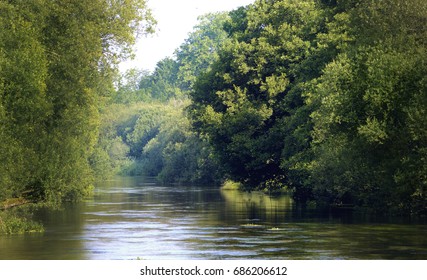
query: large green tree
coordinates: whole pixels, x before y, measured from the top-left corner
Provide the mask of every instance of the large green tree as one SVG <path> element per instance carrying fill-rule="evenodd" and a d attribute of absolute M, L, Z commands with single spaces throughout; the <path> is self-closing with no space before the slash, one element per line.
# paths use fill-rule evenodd
<path fill-rule="evenodd" d="M 314 149 L 316 156 L 311 166 L 313 173 L 313 185 L 317 197 L 325 199 L 330 202 L 372 206 L 383 211 L 391 209 L 412 212 L 426 211 L 426 148 L 427 94 L 426 81 L 427 73 L 426 38 L 427 6 L 425 1 L 413 0 L 408 1 L 389 0 L 385 1 L 363 1 L 344 12 L 348 20 L 344 27 L 353 39 L 336 59 L 326 67 L 310 97 L 318 109 L 312 114 L 315 124 L 313 133 L 315 142 Z"/>
<path fill-rule="evenodd" d="M 223 25 L 229 36 L 218 52 L 218 59 L 207 72 L 198 78 L 191 96 L 193 102 L 190 111 L 194 127 L 209 139 L 230 178 L 246 183 L 250 188 L 287 186 L 294 190 L 295 197 L 303 200 L 312 199 L 338 205 L 347 204 L 417 213 L 426 212 L 426 113 L 426 2 L 419 0 L 393 0 L 375 1 L 363 0 L 325 1 L 261 0 L 252 5 L 230 13 L 232 20 Z"/>
<path fill-rule="evenodd" d="M 317 6 L 315 1 L 256 1 L 254 5 L 231 12 L 232 20 L 224 26 L 230 37 L 220 50 L 218 61 L 212 66 L 210 71 L 198 79 L 192 96 L 193 104 L 190 110 L 195 128 L 209 138 L 231 178 L 245 183 L 251 187 L 261 187 L 275 188 L 286 184 L 293 187 L 302 185 L 302 175 L 291 174 L 296 162 L 307 161 L 305 153 L 310 144 L 310 109 L 305 106 L 302 94 L 306 82 L 320 75 L 322 67 L 332 59 L 334 51 L 327 47 L 319 46 L 322 40 L 318 35 L 326 30 L 326 21 L 328 14 Z"/>
<path fill-rule="evenodd" d="M 98 116 L 98 106 L 102 95 L 109 90 L 116 63 L 130 54 L 130 48 L 134 41 L 136 33 L 149 31 L 152 22 L 144 0 L 111 1 L 97 0 L 93 1 L 73 0 L 47 1 L 43 0 L 25 1 L 2 1 L 0 3 L 0 135 L 2 143 L 0 147 L 0 158 L 5 165 L 0 172 L 0 199 L 22 196 L 26 196 L 32 199 L 56 204 L 67 199 L 78 199 L 83 195 L 91 182 L 92 172 L 88 161 L 97 140 Z"/>

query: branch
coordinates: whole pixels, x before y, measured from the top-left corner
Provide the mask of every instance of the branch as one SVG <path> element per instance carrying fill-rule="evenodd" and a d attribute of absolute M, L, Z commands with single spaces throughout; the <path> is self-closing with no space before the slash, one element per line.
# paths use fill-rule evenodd
<path fill-rule="evenodd" d="M 24 205 L 29 203 L 31 202 L 23 198 L 12 198 L 14 199 L 9 199 L 5 201 L 0 203 L 0 210 L 4 211 L 5 210 L 15 207 Z"/>

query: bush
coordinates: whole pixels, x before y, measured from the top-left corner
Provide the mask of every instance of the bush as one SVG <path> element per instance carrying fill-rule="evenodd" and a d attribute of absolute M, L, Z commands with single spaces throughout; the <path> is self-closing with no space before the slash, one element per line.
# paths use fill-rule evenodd
<path fill-rule="evenodd" d="M 20 217 L 16 211 L 4 211 L 0 213 L 0 235 L 20 234 L 32 232 L 43 232 L 44 230 L 42 225 L 32 220 L 27 217 Z"/>

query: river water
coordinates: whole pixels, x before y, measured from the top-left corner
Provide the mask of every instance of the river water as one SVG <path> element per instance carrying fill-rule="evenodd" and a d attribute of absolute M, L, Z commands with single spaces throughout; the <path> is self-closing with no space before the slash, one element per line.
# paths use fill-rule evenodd
<path fill-rule="evenodd" d="M 216 187 L 160 186 L 153 179 L 137 177 L 133 178 L 119 178 L 98 184 L 94 196 L 83 203 L 67 206 L 62 210 L 43 210 L 35 216 L 45 225 L 45 233 L 10 236 L 0 236 L 0 259 L 37 259 L 60 260 L 75 259 L 209 259 L 374 259 L 427 259 L 427 224 L 360 217 L 350 213 L 320 213 L 299 210 L 288 196 L 272 197 L 256 192 L 248 193 L 220 190 Z"/>

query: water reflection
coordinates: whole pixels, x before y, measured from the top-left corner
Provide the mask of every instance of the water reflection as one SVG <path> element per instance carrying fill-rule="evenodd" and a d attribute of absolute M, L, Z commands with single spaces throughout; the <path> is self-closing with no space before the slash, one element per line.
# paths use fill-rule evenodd
<path fill-rule="evenodd" d="M 85 221 L 81 214 L 80 205 L 66 205 L 66 210 L 40 210 L 37 216 L 37 220 L 44 224 L 46 231 L 43 233 L 34 233 L 23 235 L 0 236 L 0 259 L 13 259 L 39 260 L 62 259 L 66 260 L 79 259 L 86 259 L 87 257 L 81 241 L 79 235 L 83 229 Z"/>
<path fill-rule="evenodd" d="M 225 200 L 225 205 L 223 213 L 224 214 L 223 219 L 229 220 L 232 223 L 238 223 L 239 221 L 248 227 L 254 227 L 261 226 L 256 222 L 261 221 L 265 224 L 266 223 L 274 224 L 278 222 L 283 222 L 287 220 L 287 216 L 289 218 L 293 205 L 292 199 L 288 196 L 276 196 L 278 197 L 269 196 L 259 192 L 243 192 L 236 190 L 220 190 L 221 196 Z"/>
<path fill-rule="evenodd" d="M 296 208 L 289 196 L 270 197 L 261 193 L 244 193 L 237 191 L 221 191 L 214 187 L 197 187 L 159 186 L 153 180 L 141 178 L 119 178 L 99 185 L 93 198 L 81 204 L 68 206 L 62 211 L 47 211 L 39 213 L 39 217 L 46 226 L 46 233 L 21 236 L 0 237 L 0 259 L 219 259 L 427 259 L 426 224 L 370 223 L 347 216 L 303 211 Z"/>

